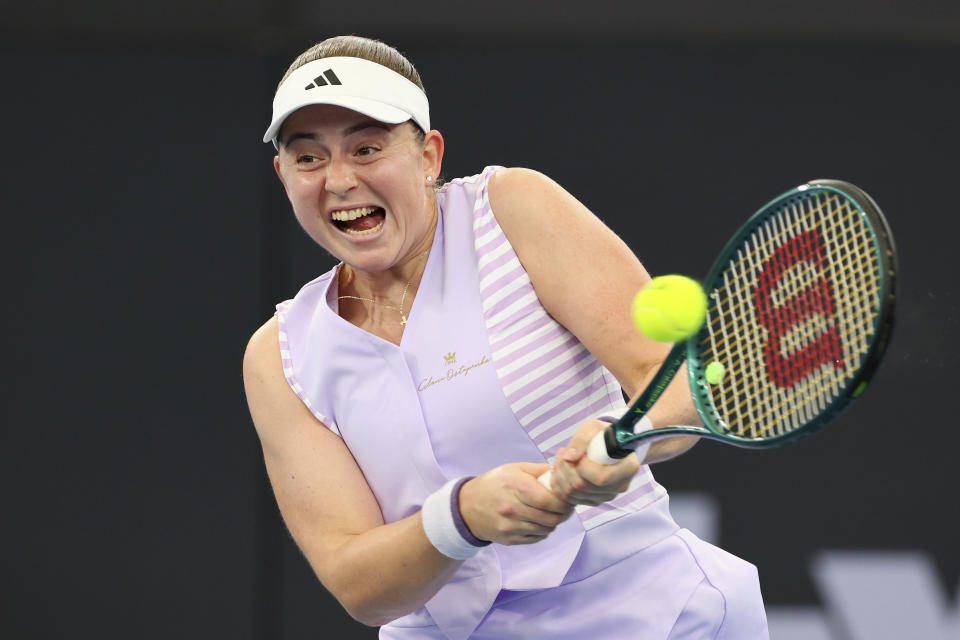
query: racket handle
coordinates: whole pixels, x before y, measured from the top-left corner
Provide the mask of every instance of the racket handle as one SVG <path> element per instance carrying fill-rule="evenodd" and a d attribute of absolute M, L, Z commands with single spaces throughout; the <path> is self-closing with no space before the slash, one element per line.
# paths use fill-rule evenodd
<path fill-rule="evenodd" d="M 607 438 L 613 438 L 614 444 L 616 441 L 612 425 L 597 434 L 591 439 L 587 449 L 587 457 L 592 461 L 598 464 L 610 465 L 619 462 L 622 458 L 613 457 L 608 453 Z M 551 488 L 551 481 L 552 471 L 548 470 L 537 479 L 544 486 L 549 489 Z M 649 443 L 643 443 L 636 451 L 642 463 L 643 459 L 649 446 Z"/>
<path fill-rule="evenodd" d="M 628 454 L 617 457 L 610 454 L 617 451 L 614 426 L 610 425 L 593 437 L 590 442 L 587 449 L 587 457 L 592 461 L 598 464 L 610 465 L 615 464 L 624 458 Z M 611 451 L 608 443 L 613 444 L 615 448 Z"/>
<path fill-rule="evenodd" d="M 547 470 L 546 472 L 538 477 L 538 481 L 546 488 L 552 491 L 551 484 L 552 470 Z"/>

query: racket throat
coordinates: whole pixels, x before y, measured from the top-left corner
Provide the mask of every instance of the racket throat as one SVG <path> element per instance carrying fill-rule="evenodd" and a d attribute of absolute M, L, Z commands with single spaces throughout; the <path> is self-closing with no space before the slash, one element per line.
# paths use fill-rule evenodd
<path fill-rule="evenodd" d="M 607 455 L 611 458 L 618 459 L 622 459 L 626 457 L 636 449 L 642 443 L 638 440 L 628 440 L 632 434 L 618 431 L 611 426 L 604 430 L 604 440 L 606 447 Z M 624 440 L 622 443 L 621 438 Z"/>

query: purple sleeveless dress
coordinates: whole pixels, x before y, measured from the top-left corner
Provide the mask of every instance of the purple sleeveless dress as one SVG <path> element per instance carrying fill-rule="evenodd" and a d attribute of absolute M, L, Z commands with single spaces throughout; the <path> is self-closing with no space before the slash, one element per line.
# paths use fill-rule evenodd
<path fill-rule="evenodd" d="M 387 523 L 417 512 L 427 496 L 453 477 L 481 474 L 509 461 L 550 462 L 585 419 L 625 408 L 620 388 L 611 374 L 541 307 L 528 277 L 492 213 L 487 196 L 487 179 L 500 167 L 489 167 L 480 175 L 451 181 L 437 193 L 439 218 L 432 247 L 399 347 L 342 320 L 337 308 L 337 268 L 304 286 L 294 299 L 278 305 L 281 357 L 289 385 L 320 421 L 343 438 L 363 472 Z M 381 638 L 582 638 L 599 612 L 603 638 L 766 638 L 765 620 L 754 567 L 681 531 L 669 515 L 667 493 L 643 466 L 626 493 L 600 507 L 582 507 L 540 544 L 516 546 L 491 545 L 466 562 L 446 586 L 420 610 L 382 627 Z M 621 602 L 631 624 L 607 627 L 613 610 L 605 593 L 630 594 L 633 582 L 638 600 Z M 744 615 L 732 616 L 725 601 L 742 592 Z M 705 635 L 702 624 L 715 625 L 717 634 Z M 727 627 L 741 635 L 717 635 Z M 706 569 L 716 557 L 720 568 Z"/>

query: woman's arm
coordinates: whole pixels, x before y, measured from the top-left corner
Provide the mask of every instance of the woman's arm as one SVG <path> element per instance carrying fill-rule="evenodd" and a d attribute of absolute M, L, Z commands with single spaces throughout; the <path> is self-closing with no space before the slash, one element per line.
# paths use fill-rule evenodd
<path fill-rule="evenodd" d="M 344 441 L 317 420 L 290 388 L 283 374 L 278 344 L 277 322 L 274 317 L 253 335 L 244 355 L 243 374 L 249 408 L 262 445 L 266 467 L 284 521 L 321 582 L 356 620 L 371 625 L 383 624 L 422 607 L 450 578 L 463 563 L 444 556 L 431 544 L 424 532 L 420 512 L 397 522 L 385 524 L 378 504 Z M 504 465 L 465 484 L 461 493 L 461 509 L 468 525 L 476 535 L 505 544 L 529 543 L 543 538 L 569 514 L 569 507 L 535 481 L 546 465 Z"/>
<path fill-rule="evenodd" d="M 650 276 L 628 246 L 572 195 L 544 175 L 527 169 L 504 169 L 490 178 L 489 195 L 492 209 L 528 274 L 543 306 L 560 323 L 573 333 L 613 374 L 632 398 L 637 397 L 655 373 L 669 351 L 669 345 L 652 341 L 637 332 L 630 319 L 630 305 L 637 291 L 650 281 Z M 648 415 L 655 426 L 701 423 L 691 400 L 686 375 L 681 371 Z M 667 459 L 688 450 L 696 441 L 696 437 L 678 437 L 653 443 L 645 459 L 648 463 Z M 596 469 L 607 481 L 619 485 L 629 470 L 629 462 L 620 474 L 612 469 Z M 580 454 L 585 448 L 584 435 L 597 430 L 599 423 L 583 429 L 570 443 Z"/>

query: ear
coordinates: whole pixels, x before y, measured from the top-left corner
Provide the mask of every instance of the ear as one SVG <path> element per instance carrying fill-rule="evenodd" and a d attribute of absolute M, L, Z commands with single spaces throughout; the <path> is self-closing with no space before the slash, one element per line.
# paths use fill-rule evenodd
<path fill-rule="evenodd" d="M 280 168 L 279 160 L 279 156 L 275 154 L 273 161 L 273 165 L 276 173 L 283 186 L 289 201 L 290 197 L 290 193 L 285 182 L 282 174 Z"/>
<path fill-rule="evenodd" d="M 435 179 L 440 176 L 444 151 L 444 140 L 442 134 L 436 130 L 431 130 L 425 133 L 423 145 L 423 166 L 424 172 L 428 175 L 432 175 Z"/>

